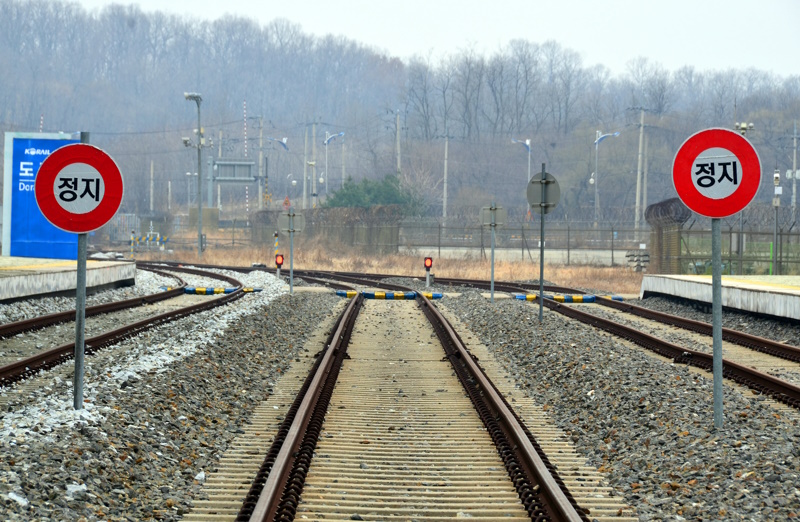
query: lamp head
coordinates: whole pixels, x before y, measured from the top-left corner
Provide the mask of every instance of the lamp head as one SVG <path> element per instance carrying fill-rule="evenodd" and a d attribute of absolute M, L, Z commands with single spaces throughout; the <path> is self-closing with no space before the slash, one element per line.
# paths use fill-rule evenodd
<path fill-rule="evenodd" d="M 184 92 L 184 96 L 186 100 L 190 100 L 194 101 L 198 103 L 202 101 L 202 97 L 200 93 L 186 92 Z"/>

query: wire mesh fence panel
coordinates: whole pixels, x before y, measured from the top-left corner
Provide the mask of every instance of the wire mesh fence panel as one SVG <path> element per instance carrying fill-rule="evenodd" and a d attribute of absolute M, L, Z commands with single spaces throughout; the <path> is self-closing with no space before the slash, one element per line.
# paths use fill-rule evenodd
<path fill-rule="evenodd" d="M 689 274 L 710 274 L 711 232 L 705 221 L 699 219 L 662 228 L 647 226 L 638 231 L 632 227 L 597 227 L 587 224 L 573 226 L 562 221 L 545 222 L 545 261 L 581 265 L 625 266 L 654 273 Z M 449 218 L 446 223 L 436 219 L 416 220 L 363 218 L 359 215 L 345 222 L 312 215 L 307 218 L 305 230 L 296 237 L 297 245 L 314 244 L 326 249 L 354 249 L 366 255 L 433 255 L 443 258 L 489 259 L 491 246 L 491 226 L 482 226 L 474 221 L 461 223 Z M 723 223 L 721 238 L 723 272 L 734 275 L 760 274 L 791 275 L 800 274 L 800 231 L 782 222 L 776 231 L 766 223 L 762 212 L 739 221 L 734 216 Z M 272 248 L 278 223 L 255 220 L 225 222 L 203 227 L 206 249 Z M 532 220 L 512 222 L 495 228 L 496 259 L 538 263 L 541 243 L 540 223 L 535 215 Z M 185 217 L 160 226 L 161 237 L 169 237 L 163 248 L 189 251 L 197 248 L 198 236 L 197 222 Z M 124 246 L 129 244 L 132 230 L 145 235 L 148 221 L 132 215 L 120 215 L 108 227 L 108 243 Z M 279 241 L 288 241 L 288 236 L 281 234 Z"/>

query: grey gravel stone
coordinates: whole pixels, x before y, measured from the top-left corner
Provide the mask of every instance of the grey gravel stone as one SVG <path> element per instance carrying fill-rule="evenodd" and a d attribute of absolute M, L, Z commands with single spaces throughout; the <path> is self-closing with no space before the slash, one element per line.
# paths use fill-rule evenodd
<path fill-rule="evenodd" d="M 305 339 L 342 299 L 330 294 L 287 295 L 282 284 L 269 274 L 255 273 L 251 275 L 229 274 L 250 286 L 265 287 L 265 292 L 247 295 L 230 305 L 166 324 L 86 359 L 85 408 L 77 412 L 71 409 L 72 387 L 71 376 L 54 375 L 49 385 L 32 392 L 21 387 L 4 391 L 9 405 L 0 418 L 0 519 L 13 521 L 42 520 L 178 520 L 190 510 L 206 477 L 256 407 L 265 398 L 302 348 Z"/>
<path fill-rule="evenodd" d="M 712 410 L 712 381 L 683 366 L 665 363 L 617 341 L 614 337 L 547 311 L 542 324 L 538 323 L 538 305 L 514 300 L 491 302 L 468 290 L 459 298 L 443 300 L 436 305 L 459 317 L 491 349 L 519 387 L 548 408 L 556 422 L 564 429 L 591 464 L 605 470 L 611 486 L 636 508 L 642 520 L 788 520 L 800 513 L 800 492 L 796 486 L 799 453 L 798 414 L 774 410 L 758 396 L 745 396 L 726 385 L 725 390 L 725 425 L 721 431 L 714 430 Z M 778 335 L 789 338 L 798 332 L 783 324 L 787 330 Z"/>

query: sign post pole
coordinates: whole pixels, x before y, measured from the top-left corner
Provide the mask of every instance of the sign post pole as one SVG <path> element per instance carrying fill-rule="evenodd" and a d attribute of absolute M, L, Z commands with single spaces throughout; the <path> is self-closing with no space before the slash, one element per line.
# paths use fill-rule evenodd
<path fill-rule="evenodd" d="M 544 215 L 552 211 L 557 205 L 560 199 L 560 187 L 555 177 L 545 172 L 546 164 L 542 162 L 542 172 L 530 179 L 527 188 L 527 200 L 532 210 L 541 215 L 540 232 L 540 247 L 539 304 L 539 322 L 543 322 L 544 254 L 544 248 L 545 244 L 544 231 L 545 226 L 544 219 Z"/>
<path fill-rule="evenodd" d="M 496 230 L 498 226 L 507 224 L 507 210 L 502 207 L 498 207 L 495 201 L 492 201 L 489 207 L 483 207 L 480 214 L 481 226 L 491 226 L 491 282 L 490 286 L 491 294 L 491 302 L 494 303 L 495 256 L 496 244 Z M 483 233 L 483 227 L 480 232 Z"/>
<path fill-rule="evenodd" d="M 711 218 L 712 230 L 712 328 L 713 420 L 715 429 L 721 429 L 723 425 L 723 380 L 722 325 L 721 244 L 720 219 L 742 211 L 754 198 L 759 188 L 761 177 L 761 165 L 756 151 L 745 137 L 727 129 L 711 128 L 694 134 L 683 143 L 676 154 L 673 164 L 673 183 L 680 199 L 689 209 L 701 215 Z M 740 256 L 739 270 L 743 273 Z"/>
<path fill-rule="evenodd" d="M 495 202 L 493 201 L 490 208 L 491 216 L 491 285 L 490 283 L 491 290 L 491 302 L 494 303 L 494 290 L 495 268 L 495 238 L 496 218 L 496 214 L 497 208 Z"/>
<path fill-rule="evenodd" d="M 722 352 L 722 331 L 721 276 L 721 235 L 720 218 L 712 218 L 712 225 L 712 348 L 713 359 L 712 366 L 713 379 L 714 421 L 715 428 L 721 428 L 723 424 L 723 390 L 722 381 L 723 377 Z"/>
<path fill-rule="evenodd" d="M 286 213 L 281 213 L 278 217 L 278 226 L 281 233 L 289 234 L 290 242 L 290 249 L 289 253 L 290 257 L 289 276 L 290 295 L 293 295 L 293 263 L 294 259 L 293 248 L 293 241 L 295 232 L 303 232 L 305 225 L 305 217 L 301 214 L 296 214 L 293 206 L 290 206 Z"/>
<path fill-rule="evenodd" d="M 289 224 L 290 246 L 290 275 L 289 279 L 290 283 L 290 295 L 293 295 L 293 246 L 294 224 L 294 208 L 290 207 L 288 212 L 289 218 Z"/>
<path fill-rule="evenodd" d="M 73 382 L 74 386 L 74 409 L 78 410 L 82 409 L 83 397 L 84 355 L 86 291 L 87 242 L 87 233 L 79 233 L 78 238 L 77 270 L 76 305 L 76 330 L 74 350 L 75 365 Z"/>
<path fill-rule="evenodd" d="M 76 296 L 76 323 L 74 353 L 75 360 L 73 382 L 73 406 L 76 411 L 82 409 L 83 399 L 85 340 L 86 279 L 87 255 L 88 238 L 86 233 L 78 233 L 77 267 Z M 89 143 L 89 132 L 80 132 L 80 143 Z"/>
<path fill-rule="evenodd" d="M 541 181 L 541 201 L 540 203 L 542 211 L 540 215 L 540 255 L 539 298 L 539 322 L 543 323 L 543 301 L 544 297 L 543 290 L 544 285 L 543 282 L 544 267 L 545 229 L 545 208 L 547 200 L 546 191 L 547 193 L 547 175 L 545 171 L 545 163 L 542 164 Z"/>

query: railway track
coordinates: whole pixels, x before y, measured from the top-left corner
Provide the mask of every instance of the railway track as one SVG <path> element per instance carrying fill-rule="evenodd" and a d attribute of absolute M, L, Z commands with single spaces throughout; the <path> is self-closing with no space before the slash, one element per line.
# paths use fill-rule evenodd
<path fill-rule="evenodd" d="M 145 318 L 138 317 L 132 322 L 97 334 L 85 339 L 85 354 L 89 355 L 102 348 L 116 343 L 157 325 L 172 321 L 189 315 L 234 301 L 243 295 L 241 282 L 231 277 L 198 269 L 175 267 L 168 267 L 169 271 L 186 273 L 225 281 L 237 287 L 237 291 L 227 294 L 222 294 L 198 303 L 194 300 L 180 302 L 177 308 L 168 306 L 162 313 L 154 314 L 148 313 Z M 28 345 L 24 350 L 15 353 L 13 357 L 6 357 L 0 369 L 0 387 L 19 382 L 35 375 L 42 371 L 60 365 L 74 357 L 75 343 L 73 341 L 51 348 L 47 348 L 38 344 Z M 151 295 L 87 308 L 87 315 L 95 316 L 128 310 L 147 304 L 162 303 L 169 299 L 183 299 L 185 282 L 179 279 L 180 287 Z M 6 336 L 10 336 L 12 331 L 17 336 L 54 325 L 74 320 L 75 310 L 8 324 L 3 327 Z M 142 268 L 159 272 L 163 275 L 169 275 L 157 266 L 143 265 Z"/>
<path fill-rule="evenodd" d="M 680 364 L 685 364 L 708 371 L 712 370 L 713 358 L 711 354 L 671 343 L 648 334 L 636 328 L 628 326 L 581 311 L 574 307 L 567 306 L 545 299 L 544 303 L 548 308 L 566 316 L 607 331 Z M 800 387 L 780 379 L 728 359 L 723 359 L 723 376 L 756 392 L 768 395 L 777 401 L 796 409 L 800 409 Z"/>
<path fill-rule="evenodd" d="M 550 427 L 542 432 L 558 462 L 551 463 L 542 448 L 465 349 L 457 334 L 429 301 L 418 299 L 420 306 L 408 301 L 367 301 L 357 320 L 342 318 L 355 324 L 351 334 L 340 325 L 329 340 L 334 342 L 322 357 L 342 359 L 341 370 L 328 369 L 324 358 L 306 381 L 321 373 L 339 376 L 335 383 L 328 383 L 325 391 L 311 391 L 297 397 L 258 473 L 254 468 L 252 454 L 262 452 L 267 430 L 274 415 L 268 404 L 260 410 L 265 417 L 255 420 L 216 474 L 209 478 L 208 500 L 198 502 L 185 520 L 230 520 L 238 513 L 238 520 L 290 520 L 295 517 L 314 520 L 444 520 L 465 517 L 481 520 L 588 520 L 585 510 L 598 520 L 633 520 L 630 509 L 603 487 L 600 477 L 579 464 L 580 458 L 568 449 L 565 435 Z M 254 484 L 242 506 L 243 486 L 255 475 Z M 323 406 L 312 413 L 309 406 L 317 392 Z M 574 499 L 564 481 L 580 492 Z M 318 429 L 301 437 L 305 425 Z M 360 296 L 348 308 L 360 308 Z M 562 480 L 557 470 L 563 469 L 569 476 Z M 436 334 L 430 323 L 440 325 Z M 466 390 L 457 377 L 468 383 Z"/>
<path fill-rule="evenodd" d="M 402 520 L 416 519 L 418 512 L 409 510 L 409 505 L 432 488 L 433 493 L 412 508 L 419 510 L 431 504 L 430 519 L 468 516 L 492 508 L 463 493 L 459 494 L 457 484 L 464 482 L 463 490 L 473 487 L 470 465 L 476 468 L 483 466 L 484 472 L 474 484 L 492 480 L 497 470 L 480 456 L 474 456 L 465 461 L 426 448 L 427 453 L 413 454 L 414 445 L 424 447 L 425 439 L 403 438 L 423 432 L 432 425 L 439 439 L 453 441 L 456 446 L 474 450 L 471 419 L 458 408 L 467 392 L 453 393 L 450 381 L 454 370 L 437 378 L 437 388 L 425 383 L 423 377 L 442 362 L 442 357 L 426 360 L 426 342 L 439 342 L 415 322 L 407 329 L 400 320 L 416 306 L 409 301 L 368 301 L 348 346 L 349 359 L 343 356 L 339 382 L 330 392 L 328 414 L 322 421 L 309 412 L 310 423 L 322 426 L 313 448 L 301 439 L 286 452 L 291 459 L 283 464 L 278 464 L 282 446 L 270 446 L 276 435 L 291 436 L 293 423 L 301 409 L 302 400 L 294 404 L 295 393 L 306 380 L 306 374 L 313 359 L 301 354 L 275 388 L 275 393 L 262 406 L 252 425 L 235 430 L 240 434 L 225 453 L 215 474 L 206 466 L 207 479 L 194 479 L 204 483 L 209 500 L 193 500 L 194 510 L 186 516 L 183 509 L 178 513 L 188 520 L 231 520 L 236 518 L 260 468 L 264 468 L 258 483 L 267 484 L 272 470 L 279 468 L 291 471 L 297 461 L 313 456 L 301 469 L 308 480 L 298 495 L 277 487 L 275 495 L 288 500 L 280 509 L 295 513 L 295 518 L 335 520 L 368 520 L 387 519 L 394 513 Z M 583 464 L 583 459 L 571 450 L 569 442 L 577 438 L 574 431 L 569 435 L 548 424 L 547 416 L 526 398 L 528 392 L 515 388 L 513 383 L 505 385 L 493 358 L 493 351 L 477 345 L 460 323 L 454 320 L 452 330 L 461 332 L 472 354 L 478 358 L 449 356 L 448 360 L 477 363 L 496 384 L 479 388 L 485 395 L 492 388 L 512 405 L 515 415 L 523 419 L 533 439 L 540 443 L 552 466 L 588 519 L 636 520 L 636 513 L 613 497 L 614 493 L 626 490 L 624 485 L 615 484 L 615 490 L 605 486 L 597 471 Z M 517 505 L 498 493 L 492 496 L 506 517 L 487 511 L 482 519 L 512 518 L 511 507 Z M 432 416 L 421 400 L 430 396 L 447 406 L 447 412 Z M 380 488 L 398 484 L 415 478 L 418 482 L 402 491 L 390 491 L 379 497 Z M 315 341 L 317 351 L 341 336 L 331 326 L 329 338 L 319 334 Z M 424 459 L 430 456 L 442 457 L 442 464 L 415 466 L 414 459 Z M 654 486 L 637 498 L 650 498 L 658 493 L 657 480 Z M 516 500 L 523 508 L 523 518 L 530 519 L 529 511 L 517 492 Z M 641 505 L 644 512 L 652 516 L 653 509 L 646 501 Z M 404 400 L 412 400 L 412 405 L 403 410 L 396 407 Z M 356 372 L 364 367 L 373 373 L 360 378 Z M 713 480 L 721 480 L 734 474 L 726 472 Z M 249 502 L 256 508 L 259 498 L 257 494 Z M 401 426 L 397 423 L 400 414 L 408 427 Z M 536 337 L 536 329 L 527 328 L 531 336 Z M 369 308 L 379 311 L 370 319 Z M 767 461 L 780 463 L 780 458 L 771 457 Z M 170 508 L 158 511 L 168 517 Z M 159 430 L 157 422 L 149 418 L 155 429 Z M 682 469 L 678 461 L 671 470 Z M 223 441 L 216 447 L 225 447 L 229 443 Z M 360 401 L 351 397 L 361 392 Z M 311 283 L 313 276 L 302 274 Z M 255 443 L 247 439 L 252 436 L 259 440 Z M 193 469 L 187 476 L 192 476 L 199 469 Z M 495 430 L 489 429 L 482 434 L 491 434 Z M 381 335 L 379 342 L 375 342 L 375 335 Z M 530 314 L 520 313 L 521 320 Z M 393 458 L 406 462 L 392 463 Z M 419 319 L 418 315 L 407 320 L 412 321 Z M 500 418 L 492 412 L 489 418 Z M 522 304 L 508 309 L 521 309 Z M 272 460 L 264 455 L 269 450 Z M 633 329 L 644 330 L 640 324 Z M 487 305 L 486 312 L 495 310 Z M 419 413 L 421 421 L 412 415 Z M 324 356 L 315 358 L 322 363 Z M 595 363 L 603 364 L 596 356 Z M 379 360 L 386 353 L 386 361 Z M 653 337 L 664 337 L 657 332 Z M 356 435 L 351 441 L 347 435 Z M 763 439 L 761 435 L 751 442 Z M 326 284 L 336 286 L 328 280 Z"/>
<path fill-rule="evenodd" d="M 713 362 L 712 356 L 702 351 L 676 345 L 627 326 L 582 311 L 545 298 L 544 305 L 558 313 L 614 334 L 680 364 L 686 364 L 709 372 Z M 781 379 L 726 358 L 723 362 L 723 376 L 756 392 L 767 394 L 777 401 L 796 409 L 800 408 L 800 387 Z M 796 362 L 800 357 L 800 349 L 777 342 L 724 328 L 723 336 L 727 341 L 780 358 Z M 700 333 L 710 333 L 710 325 L 703 323 L 648 310 L 644 308 L 600 298 L 596 301 L 601 305 L 618 309 L 657 321 Z M 298 277 L 306 276 L 321 279 L 333 279 L 368 286 L 403 289 L 380 281 L 391 276 L 386 274 L 366 274 L 296 270 L 294 274 Z M 519 283 L 495 282 L 495 291 L 513 293 L 538 293 L 538 285 Z M 438 285 L 464 286 L 486 289 L 490 286 L 486 281 L 459 279 L 437 278 Z M 583 294 L 582 291 L 559 286 L 547 285 L 543 288 L 548 292 Z"/>
<path fill-rule="evenodd" d="M 87 318 L 120 310 L 128 309 L 167 300 L 182 294 L 186 285 L 185 281 L 174 275 L 153 267 L 142 268 L 165 277 L 175 278 L 177 284 L 171 289 L 144 296 L 86 307 L 84 316 Z M 8 338 L 21 333 L 34 331 L 54 325 L 74 321 L 76 314 L 75 309 L 13 322 L 0 325 L 0 339 Z"/>

